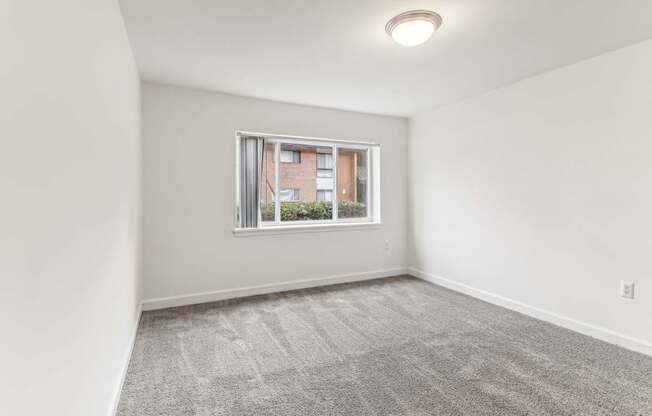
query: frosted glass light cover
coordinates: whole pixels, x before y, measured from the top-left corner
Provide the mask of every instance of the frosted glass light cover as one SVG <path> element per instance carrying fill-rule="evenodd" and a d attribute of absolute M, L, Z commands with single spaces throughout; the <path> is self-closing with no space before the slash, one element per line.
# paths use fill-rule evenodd
<path fill-rule="evenodd" d="M 401 45 L 409 47 L 418 45 L 427 41 L 442 24 L 442 17 L 438 14 L 432 11 L 426 10 L 412 10 L 401 13 L 388 21 L 385 27 L 386 33 L 392 37 L 394 41 Z"/>
<path fill-rule="evenodd" d="M 392 32 L 392 38 L 401 45 L 410 47 L 411 46 L 415 46 L 426 42 L 432 35 L 434 31 L 434 26 L 432 22 L 425 20 L 414 20 L 401 23 L 394 28 Z"/>

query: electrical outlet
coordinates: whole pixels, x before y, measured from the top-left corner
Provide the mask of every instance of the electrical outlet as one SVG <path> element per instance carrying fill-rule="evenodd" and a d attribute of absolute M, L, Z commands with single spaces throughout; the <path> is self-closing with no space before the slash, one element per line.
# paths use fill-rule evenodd
<path fill-rule="evenodd" d="M 635 286 L 634 282 L 628 281 L 621 281 L 620 288 L 620 293 L 621 297 L 630 299 L 634 299 L 634 294 Z"/>
<path fill-rule="evenodd" d="M 389 251 L 390 247 L 390 243 L 389 240 L 385 240 L 384 245 L 384 247 L 385 251 Z"/>

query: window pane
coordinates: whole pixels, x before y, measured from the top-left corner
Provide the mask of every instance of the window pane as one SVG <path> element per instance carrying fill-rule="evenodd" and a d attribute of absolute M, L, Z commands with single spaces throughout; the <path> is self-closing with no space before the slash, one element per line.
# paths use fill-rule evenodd
<path fill-rule="evenodd" d="M 367 151 L 354 149 L 338 148 L 337 189 L 338 218 L 362 218 L 367 217 L 367 172 L 368 166 Z"/>
<path fill-rule="evenodd" d="M 283 163 L 292 163 L 293 161 L 293 153 L 290 151 L 282 151 L 280 155 L 280 161 Z"/>
<path fill-rule="evenodd" d="M 317 169 L 328 169 L 332 170 L 333 166 L 333 160 L 332 153 L 318 153 L 317 156 Z"/>
<path fill-rule="evenodd" d="M 274 144 L 268 142 L 265 146 L 262 170 L 261 197 L 261 220 L 264 222 L 274 222 L 275 180 L 274 149 Z"/>
<path fill-rule="evenodd" d="M 281 163 L 300 163 L 301 152 L 297 151 L 293 151 L 286 150 L 282 151 L 281 150 L 280 159 Z"/>
<path fill-rule="evenodd" d="M 295 221 L 332 220 L 332 203 L 318 200 L 318 191 L 323 190 L 333 191 L 332 166 L 332 148 L 327 146 L 300 145 L 291 143 L 281 143 L 281 153 L 292 154 L 293 163 L 280 163 L 280 188 L 287 191 L 281 193 L 281 221 L 286 222 Z M 331 172 L 330 177 L 323 177 L 323 173 L 318 174 L 317 165 L 331 166 L 325 170 Z M 330 161 L 326 156 L 330 156 Z"/>
<path fill-rule="evenodd" d="M 286 188 L 285 189 L 281 189 L 280 194 L 280 200 L 283 201 L 296 201 L 300 200 L 300 189 Z"/>
<path fill-rule="evenodd" d="M 317 193 L 317 201 L 322 202 L 332 202 L 332 190 L 318 190 Z"/>

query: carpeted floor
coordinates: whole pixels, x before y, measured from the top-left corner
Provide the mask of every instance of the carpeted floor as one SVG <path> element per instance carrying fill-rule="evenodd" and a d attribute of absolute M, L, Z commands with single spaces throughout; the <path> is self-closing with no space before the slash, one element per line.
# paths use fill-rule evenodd
<path fill-rule="evenodd" d="M 652 359 L 409 277 L 398 277 L 360 283 L 332 286 L 144 313 L 119 406 L 119 416 L 216 415 L 442 415 L 621 415 L 625 416 L 652 415 Z"/>

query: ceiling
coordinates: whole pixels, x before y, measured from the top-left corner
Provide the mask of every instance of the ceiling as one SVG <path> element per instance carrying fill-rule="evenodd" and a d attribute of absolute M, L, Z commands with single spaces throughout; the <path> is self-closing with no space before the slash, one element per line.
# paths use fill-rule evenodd
<path fill-rule="evenodd" d="M 652 37 L 652 0 L 268 0 L 121 0 L 122 10 L 139 69 L 144 80 L 180 85 L 287 102 L 390 115 L 406 116 L 464 99 L 548 70 L 569 64 Z M 444 24 L 429 42 L 409 49 L 397 45 L 384 32 L 384 24 L 397 13 L 413 9 L 430 9 L 442 15 Z"/>

